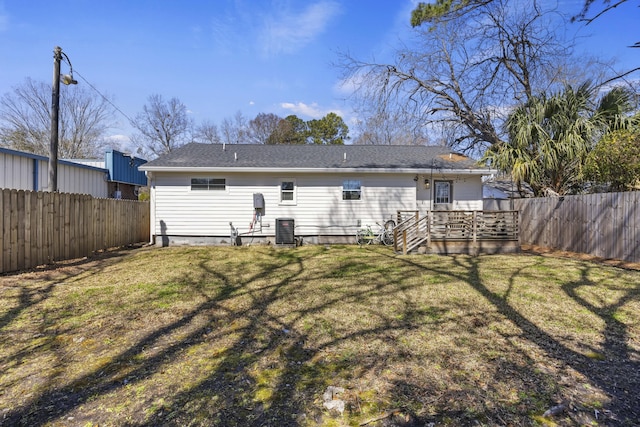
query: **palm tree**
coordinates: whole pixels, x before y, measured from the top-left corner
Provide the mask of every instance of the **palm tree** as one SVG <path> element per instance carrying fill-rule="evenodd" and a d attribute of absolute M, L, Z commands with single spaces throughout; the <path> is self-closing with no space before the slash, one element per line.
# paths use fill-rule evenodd
<path fill-rule="evenodd" d="M 588 154 L 602 136 L 610 130 L 627 128 L 633 120 L 628 114 L 631 110 L 631 93 L 621 88 L 614 88 L 597 100 L 598 88 L 587 81 L 575 89 L 571 86 L 567 86 L 560 92 L 548 96 L 544 94 L 532 98 L 525 104 L 518 107 L 510 114 L 505 125 L 509 137 L 509 141 L 496 144 L 485 153 L 485 160 L 498 169 L 509 172 L 517 183 L 528 182 L 538 196 L 548 194 L 568 194 L 580 192 L 583 185 L 583 176 L 582 169 Z"/>

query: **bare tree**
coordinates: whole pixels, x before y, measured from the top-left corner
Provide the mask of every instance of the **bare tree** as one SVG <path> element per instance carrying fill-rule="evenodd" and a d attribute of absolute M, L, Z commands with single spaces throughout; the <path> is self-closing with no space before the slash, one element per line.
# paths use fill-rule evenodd
<path fill-rule="evenodd" d="M 556 38 L 555 27 L 559 17 L 551 11 L 544 11 L 537 2 L 528 2 L 526 9 L 522 3 L 504 0 L 494 0 L 490 2 L 477 2 L 476 7 L 469 9 L 462 20 L 454 18 L 439 22 L 428 28 L 416 27 L 416 42 L 398 50 L 394 64 L 383 64 L 359 60 L 347 55 L 342 56 L 345 77 L 361 83 L 355 96 L 366 100 L 380 111 L 409 115 L 427 127 L 430 134 L 445 128 L 449 134 L 448 144 L 462 150 L 479 151 L 501 141 L 504 137 L 501 127 L 507 114 L 515 104 L 529 100 L 534 94 L 547 90 L 555 84 L 562 84 L 567 71 L 563 59 L 570 55 L 571 47 Z"/>
<path fill-rule="evenodd" d="M 0 98 L 0 145 L 19 150 L 47 156 L 49 152 L 51 121 L 50 115 L 51 99 L 51 86 L 28 78 L 25 82 Z M 59 148 L 59 156 L 65 158 L 87 158 L 100 156 L 108 144 L 105 137 L 113 118 L 113 111 L 108 101 L 101 96 L 97 96 L 80 86 L 73 86 L 60 91 Z"/>
<path fill-rule="evenodd" d="M 383 111 L 383 110 L 365 115 L 365 118 L 357 123 L 358 134 L 353 143 L 359 145 L 426 145 L 429 140 L 420 123 L 414 123 L 413 116 L 402 114 L 396 110 Z"/>
<path fill-rule="evenodd" d="M 192 122 L 187 115 L 187 108 L 179 99 L 175 98 L 165 101 L 161 95 L 155 94 L 148 97 L 148 105 L 143 106 L 143 112 L 137 115 L 133 124 L 138 132 L 131 139 L 144 150 L 148 150 L 155 155 L 159 155 L 168 153 L 191 140 L 191 132 Z"/>
<path fill-rule="evenodd" d="M 269 139 L 278 129 L 278 125 L 282 118 L 272 113 L 259 113 L 255 118 L 249 121 L 248 126 L 248 133 L 247 138 L 249 142 L 257 144 L 269 144 Z"/>
<path fill-rule="evenodd" d="M 219 133 L 218 128 L 215 124 L 209 121 L 205 121 L 200 125 L 195 128 L 194 137 L 194 141 L 204 143 L 209 143 L 214 144 L 221 143 L 221 138 Z"/>
<path fill-rule="evenodd" d="M 248 126 L 247 121 L 243 114 L 239 111 L 237 111 L 233 118 L 224 118 L 220 126 L 222 143 L 235 144 L 246 142 L 246 139 L 248 131 Z"/>

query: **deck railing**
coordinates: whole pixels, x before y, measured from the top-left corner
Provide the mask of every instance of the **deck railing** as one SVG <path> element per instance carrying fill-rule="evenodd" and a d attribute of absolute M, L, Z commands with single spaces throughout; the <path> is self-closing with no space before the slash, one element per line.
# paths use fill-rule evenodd
<path fill-rule="evenodd" d="M 396 252 L 406 253 L 423 244 L 429 246 L 432 241 L 442 241 L 446 240 L 455 241 L 501 240 L 510 241 L 519 240 L 519 211 L 470 211 L 452 210 L 450 211 L 429 211 L 421 217 L 418 211 L 397 211 L 397 225 L 394 231 L 394 248 Z"/>

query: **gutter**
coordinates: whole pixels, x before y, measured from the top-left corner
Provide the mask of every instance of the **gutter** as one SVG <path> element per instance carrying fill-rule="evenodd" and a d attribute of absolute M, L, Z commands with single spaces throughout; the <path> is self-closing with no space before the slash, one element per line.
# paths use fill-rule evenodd
<path fill-rule="evenodd" d="M 200 173 L 204 172 L 225 173 L 280 173 L 278 174 L 304 173 L 395 173 L 399 174 L 434 173 L 481 175 L 490 175 L 499 173 L 496 169 L 485 168 L 465 169 L 431 168 L 325 168 L 275 168 L 271 167 L 267 168 L 253 167 L 173 167 L 151 166 L 142 166 L 138 169 L 147 172 L 179 172 Z"/>

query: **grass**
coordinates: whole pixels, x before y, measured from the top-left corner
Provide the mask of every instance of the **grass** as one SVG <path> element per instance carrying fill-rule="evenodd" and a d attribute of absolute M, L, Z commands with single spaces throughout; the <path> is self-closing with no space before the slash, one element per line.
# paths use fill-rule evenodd
<path fill-rule="evenodd" d="M 502 256 L 397 256 L 384 247 L 307 246 L 291 249 L 264 247 L 149 248 L 118 252 L 49 270 L 0 277 L 0 425 L 56 426 L 79 425 L 281 426 L 434 425 L 439 426 L 636 425 L 640 411 L 640 273 L 580 260 L 526 254 Z M 331 414 L 322 406 L 322 396 L 328 385 L 344 387 L 345 413 Z M 544 411 L 562 403 L 568 410 L 551 418 L 542 417 Z"/>

